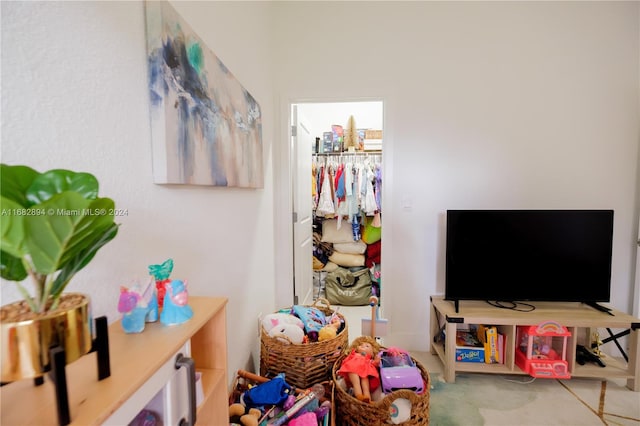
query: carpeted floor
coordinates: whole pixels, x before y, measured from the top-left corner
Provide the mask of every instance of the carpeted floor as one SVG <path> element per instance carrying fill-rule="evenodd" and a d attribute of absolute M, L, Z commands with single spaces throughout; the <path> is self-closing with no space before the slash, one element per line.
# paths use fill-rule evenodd
<path fill-rule="evenodd" d="M 623 381 L 588 379 L 574 379 L 561 381 L 553 379 L 534 379 L 528 376 L 515 375 L 511 376 L 480 374 L 457 374 L 455 383 L 445 383 L 441 378 L 441 370 L 437 358 L 427 353 L 412 354 L 430 371 L 431 379 L 430 410 L 430 426 L 521 425 L 539 426 L 556 425 L 611 425 L 640 426 L 640 393 L 632 391 L 625 387 Z"/>

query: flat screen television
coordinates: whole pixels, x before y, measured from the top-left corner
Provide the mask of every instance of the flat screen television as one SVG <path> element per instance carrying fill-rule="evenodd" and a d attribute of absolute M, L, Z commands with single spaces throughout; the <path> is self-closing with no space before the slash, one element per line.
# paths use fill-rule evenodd
<path fill-rule="evenodd" d="M 613 210 L 448 210 L 446 226 L 446 266 L 445 299 L 454 301 L 457 312 L 459 300 L 477 300 L 514 302 L 523 301 L 548 301 L 583 302 L 599 308 L 598 302 L 609 302 L 610 296 L 613 227 Z"/>

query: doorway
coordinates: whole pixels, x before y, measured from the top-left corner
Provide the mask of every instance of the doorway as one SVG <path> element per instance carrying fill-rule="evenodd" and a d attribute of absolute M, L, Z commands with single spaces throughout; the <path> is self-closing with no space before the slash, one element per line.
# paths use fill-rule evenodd
<path fill-rule="evenodd" d="M 383 101 L 355 102 L 301 102 L 291 104 L 291 165 L 293 209 L 293 285 L 294 303 L 309 304 L 319 297 L 327 297 L 325 280 L 330 272 L 346 270 L 354 273 L 366 269 L 371 278 L 371 294 L 382 300 L 379 275 L 374 273 L 381 270 L 381 237 L 377 241 L 375 236 L 362 238 L 362 227 L 355 228 L 354 223 L 379 225 L 381 221 L 381 201 L 384 197 L 382 193 L 381 181 L 383 174 Z M 322 231 L 324 222 L 335 224 L 342 229 L 342 236 L 351 235 L 350 241 L 335 243 Z M 346 180 L 351 185 L 350 198 L 347 204 L 344 183 L 337 174 L 339 169 L 344 176 L 357 176 L 356 181 Z M 363 305 L 361 300 L 344 300 L 345 306 L 362 306 L 359 311 L 370 310 L 369 300 Z M 344 144 L 356 138 L 347 134 L 352 128 L 357 136 L 357 146 L 350 148 Z M 323 196 L 324 206 L 319 206 L 323 187 L 331 189 L 331 197 Z M 375 209 L 364 204 L 366 199 L 375 200 Z M 373 198 L 366 198 L 368 182 L 372 191 L 369 195 Z M 333 206 L 327 209 L 327 199 L 331 200 Z M 322 182 L 330 182 L 331 186 L 324 186 Z M 344 306 L 331 299 L 332 304 Z"/>

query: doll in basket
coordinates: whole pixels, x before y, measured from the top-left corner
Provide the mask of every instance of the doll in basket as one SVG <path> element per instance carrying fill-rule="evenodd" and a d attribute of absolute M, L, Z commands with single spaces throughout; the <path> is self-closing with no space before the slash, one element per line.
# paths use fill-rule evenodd
<path fill-rule="evenodd" d="M 342 376 L 353 389 L 354 395 L 358 400 L 365 402 L 371 402 L 371 392 L 378 388 L 380 382 L 378 369 L 379 359 L 374 354 L 374 349 L 371 343 L 363 341 L 342 361 L 340 368 L 337 373 Z"/>

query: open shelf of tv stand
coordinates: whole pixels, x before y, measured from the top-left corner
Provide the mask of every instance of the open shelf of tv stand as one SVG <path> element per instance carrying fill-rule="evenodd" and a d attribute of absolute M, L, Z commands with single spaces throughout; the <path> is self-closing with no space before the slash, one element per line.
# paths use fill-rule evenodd
<path fill-rule="evenodd" d="M 535 310 L 528 312 L 524 312 L 494 307 L 483 301 L 460 301 L 457 313 L 453 301 L 447 301 L 441 296 L 431 296 L 431 352 L 440 358 L 444 366 L 443 376 L 446 382 L 454 382 L 456 373 L 463 372 L 502 374 L 526 374 L 515 363 L 515 352 L 517 348 L 516 333 L 516 326 L 535 325 L 545 321 L 553 320 L 567 327 L 571 333 L 567 348 L 567 359 L 572 377 L 622 378 L 627 380 L 627 387 L 634 391 L 640 391 L 640 360 L 637 356 L 640 352 L 640 319 L 614 309 L 608 314 L 581 303 L 563 302 L 534 302 Z M 443 342 L 437 342 L 432 338 L 437 335 L 444 326 L 445 336 L 455 336 L 458 324 L 480 324 L 496 326 L 505 339 L 505 364 L 493 364 L 462 362 L 457 362 L 455 358 L 455 339 L 447 339 Z M 588 344 L 593 329 L 629 329 L 626 352 L 630 361 L 618 360 L 610 356 L 602 358 L 606 365 L 604 368 L 592 363 L 581 365 L 576 362 L 576 344 Z"/>

